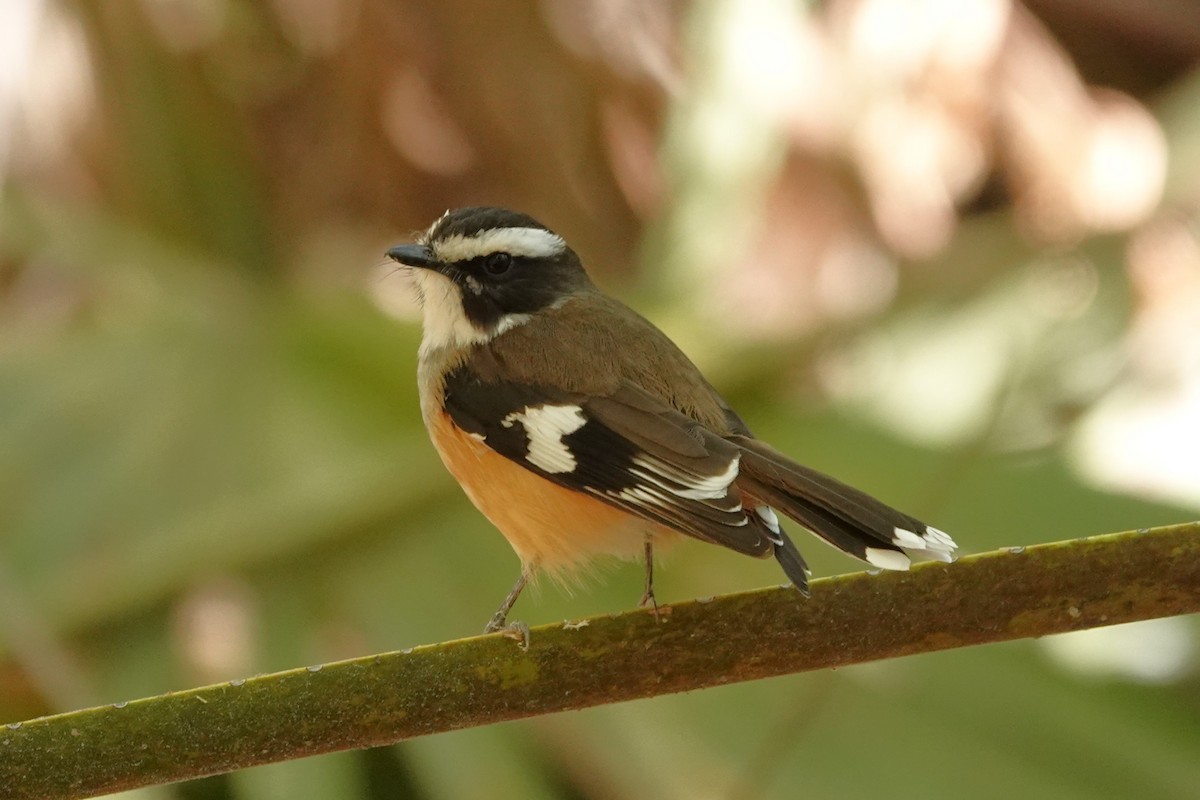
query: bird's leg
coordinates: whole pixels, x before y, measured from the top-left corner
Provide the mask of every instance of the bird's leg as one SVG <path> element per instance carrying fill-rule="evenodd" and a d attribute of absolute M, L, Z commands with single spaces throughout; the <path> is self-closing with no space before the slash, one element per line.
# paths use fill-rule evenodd
<path fill-rule="evenodd" d="M 528 626 L 522 622 L 507 623 L 507 615 L 525 587 L 529 579 L 529 573 L 523 568 L 517 580 L 487 624 L 484 629 L 484 633 L 504 632 L 508 636 L 519 641 L 523 649 L 527 649 L 529 645 L 530 635 Z"/>
<path fill-rule="evenodd" d="M 644 593 L 639 603 L 640 607 L 650 606 L 656 621 L 661 621 L 658 606 L 653 589 L 653 549 L 652 540 L 647 535 L 644 545 L 645 575 Z"/>

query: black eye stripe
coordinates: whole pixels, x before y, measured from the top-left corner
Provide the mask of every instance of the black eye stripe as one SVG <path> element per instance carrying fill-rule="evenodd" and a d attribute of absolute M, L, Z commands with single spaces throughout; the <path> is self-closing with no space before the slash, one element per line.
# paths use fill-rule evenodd
<path fill-rule="evenodd" d="M 520 263 L 534 261 L 526 257 L 517 256 L 501 251 L 494 251 L 489 253 L 462 260 L 447 262 L 447 266 L 461 273 L 473 273 L 477 274 L 486 273 L 488 261 L 496 257 L 503 257 L 508 259 L 510 267 Z"/>
<path fill-rule="evenodd" d="M 463 308 L 469 320 L 481 329 L 488 329 L 508 314 L 529 314 L 553 304 L 569 291 L 586 284 L 586 278 L 573 253 L 568 251 L 553 258 L 541 258 L 515 254 L 502 250 L 493 251 L 445 264 L 442 270 L 445 275 L 462 286 Z M 488 268 L 488 258 L 508 258 L 508 267 L 498 272 Z"/>

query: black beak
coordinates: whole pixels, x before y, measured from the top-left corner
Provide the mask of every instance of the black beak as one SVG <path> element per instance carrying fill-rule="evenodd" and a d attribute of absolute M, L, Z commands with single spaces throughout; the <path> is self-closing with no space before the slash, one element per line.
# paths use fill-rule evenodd
<path fill-rule="evenodd" d="M 394 246 L 386 252 L 387 257 L 397 262 L 408 266 L 432 269 L 436 269 L 439 265 L 431 249 L 424 245 L 412 244 Z"/>

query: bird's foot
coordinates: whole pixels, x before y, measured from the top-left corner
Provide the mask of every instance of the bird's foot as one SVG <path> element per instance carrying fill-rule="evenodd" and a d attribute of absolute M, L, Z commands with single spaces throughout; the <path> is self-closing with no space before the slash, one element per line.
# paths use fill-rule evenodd
<path fill-rule="evenodd" d="M 484 634 L 499 633 L 518 642 L 519 647 L 523 650 L 528 650 L 530 642 L 530 630 L 528 625 L 522 621 L 507 622 L 504 616 L 497 614 L 488 622 L 484 629 Z"/>
<path fill-rule="evenodd" d="M 648 587 L 639 602 L 639 607 L 645 608 L 649 607 L 656 621 L 661 623 L 662 619 L 660 613 L 659 606 L 652 588 Z"/>

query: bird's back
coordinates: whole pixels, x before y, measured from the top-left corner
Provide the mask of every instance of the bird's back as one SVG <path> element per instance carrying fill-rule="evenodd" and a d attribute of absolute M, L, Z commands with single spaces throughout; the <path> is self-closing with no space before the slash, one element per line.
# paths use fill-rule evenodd
<path fill-rule="evenodd" d="M 719 435 L 747 432 L 744 425 L 686 355 L 654 325 L 621 302 L 597 292 L 586 300 L 571 298 L 557 308 L 545 310 L 536 319 L 505 332 L 487 345 L 490 354 L 504 363 L 507 378 L 537 384 L 552 376 L 551 382 L 558 388 L 591 396 L 611 395 L 623 381 L 631 383 Z M 588 353 L 591 364 L 567 363 L 562 331 L 569 330 L 572 342 L 569 352 Z"/>

